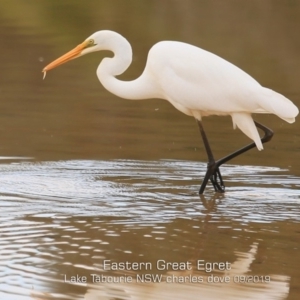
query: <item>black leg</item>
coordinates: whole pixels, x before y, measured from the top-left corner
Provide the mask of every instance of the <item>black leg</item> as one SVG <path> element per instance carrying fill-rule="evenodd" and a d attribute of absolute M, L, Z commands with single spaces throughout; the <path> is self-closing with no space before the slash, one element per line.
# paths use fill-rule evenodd
<path fill-rule="evenodd" d="M 208 180 L 210 180 L 214 187 L 215 191 L 219 192 L 223 192 L 225 191 L 225 187 L 222 178 L 221 174 L 215 160 L 206 135 L 201 121 L 197 120 L 199 128 L 203 141 L 205 148 L 207 153 L 208 159 L 207 171 L 200 188 L 199 194 L 203 194 L 205 188 L 207 184 Z"/>
<path fill-rule="evenodd" d="M 225 187 L 219 168 L 219 166 L 237 156 L 257 146 L 254 142 L 216 161 L 215 161 L 207 138 L 201 121 L 197 120 L 197 121 L 204 145 L 207 153 L 208 159 L 207 171 L 200 188 L 199 194 L 203 194 L 204 191 L 207 184 L 208 180 L 210 180 L 216 192 L 225 193 Z M 264 131 L 264 135 L 261 139 L 262 143 L 266 143 L 266 142 L 270 141 L 273 135 L 273 131 L 258 122 L 254 121 L 255 125 L 260 129 Z"/>

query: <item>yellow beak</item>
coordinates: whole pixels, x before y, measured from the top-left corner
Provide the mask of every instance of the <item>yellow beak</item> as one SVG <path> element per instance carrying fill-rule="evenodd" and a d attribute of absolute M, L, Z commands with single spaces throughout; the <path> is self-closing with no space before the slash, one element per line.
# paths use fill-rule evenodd
<path fill-rule="evenodd" d="M 44 79 L 46 75 L 46 72 L 54 68 L 71 60 L 74 59 L 80 55 L 83 49 L 84 50 L 86 47 L 87 42 L 83 42 L 70 51 L 58 58 L 43 68 L 42 72 L 44 73 Z"/>

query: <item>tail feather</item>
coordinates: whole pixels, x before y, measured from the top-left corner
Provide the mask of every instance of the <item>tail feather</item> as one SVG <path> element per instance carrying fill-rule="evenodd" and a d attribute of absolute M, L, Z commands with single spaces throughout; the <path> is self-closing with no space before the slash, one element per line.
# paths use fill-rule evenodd
<path fill-rule="evenodd" d="M 295 122 L 295 118 L 298 114 L 299 113 L 299 109 L 288 99 L 282 95 L 270 89 L 266 88 L 264 88 L 262 93 L 260 95 L 259 104 L 264 111 L 268 113 L 272 113 L 276 115 L 280 118 L 284 120 L 289 123 L 291 123 Z"/>
<path fill-rule="evenodd" d="M 263 150 L 263 146 L 257 129 L 251 116 L 251 114 L 247 113 L 232 113 L 231 116 L 233 121 L 234 129 L 236 125 L 245 135 L 246 135 L 255 142 L 256 146 L 257 146 L 258 150 Z"/>

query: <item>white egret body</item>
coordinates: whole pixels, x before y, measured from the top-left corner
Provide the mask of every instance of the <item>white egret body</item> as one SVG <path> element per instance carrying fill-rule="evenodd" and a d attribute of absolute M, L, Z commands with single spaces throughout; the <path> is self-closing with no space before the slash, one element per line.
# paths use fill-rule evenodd
<path fill-rule="evenodd" d="M 51 69 L 70 60 L 95 51 L 110 50 L 115 54 L 112 58 L 104 58 L 97 68 L 97 76 L 104 87 L 112 93 L 122 98 L 136 100 L 154 98 L 160 98 L 168 101 L 180 111 L 195 118 L 200 126 L 202 117 L 212 115 L 231 115 L 235 128 L 236 126 L 254 142 L 259 151 L 263 149 L 262 142 L 266 142 L 259 135 L 256 127 L 258 123 L 253 121 L 251 113 L 271 113 L 292 124 L 299 112 L 297 107 L 288 99 L 282 95 L 270 89 L 263 87 L 249 75 L 234 65 L 218 56 L 199 48 L 185 43 L 172 41 L 163 41 L 156 44 L 150 49 L 145 69 L 140 77 L 131 81 L 122 81 L 114 77 L 123 73 L 128 68 L 132 61 L 132 50 L 128 41 L 118 33 L 112 31 L 104 30 L 96 32 L 75 48 L 50 64 L 43 69 L 44 75 Z M 208 155 L 211 163 L 212 154 L 208 148 Z M 219 172 L 217 165 L 212 174 Z M 260 124 L 263 130 L 264 126 Z"/>

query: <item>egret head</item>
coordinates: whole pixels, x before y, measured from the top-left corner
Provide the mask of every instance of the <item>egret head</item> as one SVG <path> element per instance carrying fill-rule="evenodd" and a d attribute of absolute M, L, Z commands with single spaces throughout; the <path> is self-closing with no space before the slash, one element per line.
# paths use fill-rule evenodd
<path fill-rule="evenodd" d="M 100 44 L 96 42 L 97 38 L 97 33 L 95 33 L 88 38 L 83 42 L 70 51 L 55 60 L 42 69 L 43 74 L 44 72 L 44 79 L 46 75 L 46 72 L 54 68 L 71 60 L 92 52 L 100 50 L 97 46 Z"/>
<path fill-rule="evenodd" d="M 116 53 L 117 52 L 127 53 L 129 65 L 131 61 L 132 53 L 130 45 L 124 37 L 117 33 L 109 30 L 102 30 L 97 32 L 96 32 L 89 37 L 84 41 L 73 49 L 57 59 L 52 62 L 45 67 L 42 71 L 44 74 L 44 79 L 46 75 L 46 72 L 58 66 L 71 60 L 92 52 L 103 50 L 109 50 Z"/>

